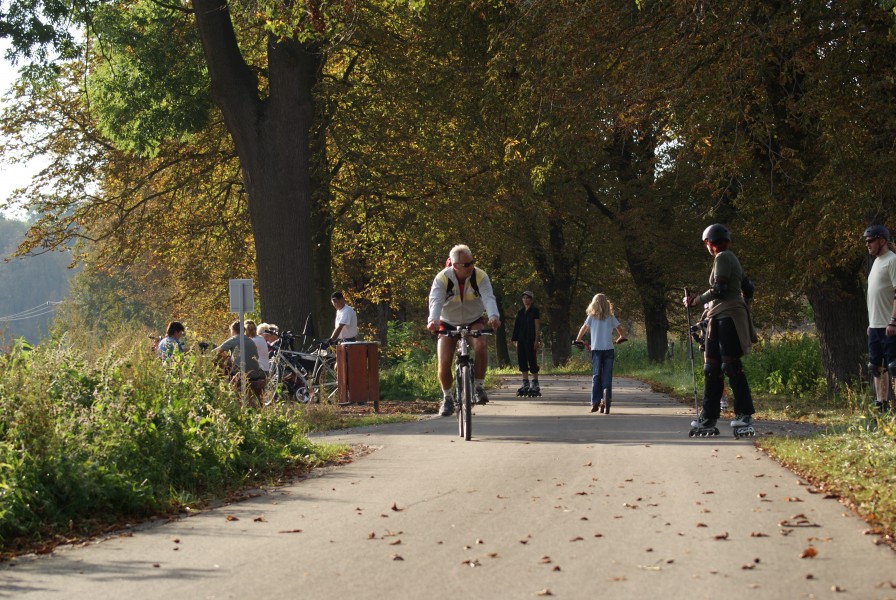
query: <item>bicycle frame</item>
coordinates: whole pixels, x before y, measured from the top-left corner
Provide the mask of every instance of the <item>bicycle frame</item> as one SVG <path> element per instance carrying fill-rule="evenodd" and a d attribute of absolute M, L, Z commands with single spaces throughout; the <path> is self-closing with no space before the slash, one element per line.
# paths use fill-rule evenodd
<path fill-rule="evenodd" d="M 470 353 L 469 337 L 478 337 L 492 334 L 491 330 L 484 329 L 480 330 L 473 330 L 468 326 L 462 326 L 455 329 L 443 329 L 439 334 L 446 337 L 456 337 L 455 368 L 455 384 L 457 404 L 457 415 L 459 436 L 469 441 L 472 435 L 472 406 L 474 402 L 474 361 Z"/>

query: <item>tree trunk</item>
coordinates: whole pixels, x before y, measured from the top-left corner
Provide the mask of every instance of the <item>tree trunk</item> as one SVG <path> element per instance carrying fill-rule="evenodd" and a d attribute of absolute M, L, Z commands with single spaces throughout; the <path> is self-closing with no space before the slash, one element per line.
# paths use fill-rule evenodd
<path fill-rule="evenodd" d="M 511 364 L 508 346 L 507 337 L 506 314 L 503 307 L 503 303 L 504 297 L 503 293 L 495 289 L 496 302 L 498 306 L 499 314 L 501 325 L 495 333 L 495 338 L 496 360 L 499 367 L 506 367 Z"/>
<path fill-rule="evenodd" d="M 867 356 L 867 309 L 861 287 L 856 277 L 856 270 L 841 269 L 833 273 L 824 284 L 816 285 L 807 290 L 807 297 L 813 310 L 816 328 L 818 334 L 822 360 L 825 370 L 828 393 L 834 393 L 841 384 L 853 383 L 861 378 L 866 370 Z"/>
<path fill-rule="evenodd" d="M 647 258 L 636 258 L 637 248 L 632 248 L 626 242 L 626 255 L 629 268 L 634 284 L 640 296 L 647 344 L 648 358 L 650 362 L 664 362 L 668 349 L 668 335 L 669 323 L 666 311 L 667 307 L 663 278 L 656 274 L 656 270 Z M 641 243 L 633 240 L 634 245 Z"/>
<path fill-rule="evenodd" d="M 281 41 L 269 36 L 268 48 L 269 96 L 260 99 L 257 79 L 240 54 L 227 4 L 222 0 L 193 0 L 194 11 L 212 84 L 212 96 L 222 113 L 239 157 L 255 244 L 257 288 L 265 320 L 278 324 L 281 328 L 299 331 L 316 304 L 313 298 L 323 292 L 315 285 L 315 264 L 312 252 L 311 220 L 314 190 L 310 166 L 311 133 L 315 115 L 312 91 L 319 77 L 323 57 L 311 47 L 291 40 Z"/>

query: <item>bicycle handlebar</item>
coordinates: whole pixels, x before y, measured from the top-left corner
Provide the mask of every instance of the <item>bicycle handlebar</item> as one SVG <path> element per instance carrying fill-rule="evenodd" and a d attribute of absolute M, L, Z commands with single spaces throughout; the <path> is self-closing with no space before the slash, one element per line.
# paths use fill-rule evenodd
<path fill-rule="evenodd" d="M 437 331 L 437 334 L 441 336 L 460 337 L 462 331 L 466 331 L 465 335 L 468 335 L 472 337 L 479 337 L 485 335 L 494 335 L 494 330 L 490 328 L 486 328 L 479 330 L 472 330 L 467 327 L 458 327 L 452 326 L 446 327 L 444 326 Z"/>

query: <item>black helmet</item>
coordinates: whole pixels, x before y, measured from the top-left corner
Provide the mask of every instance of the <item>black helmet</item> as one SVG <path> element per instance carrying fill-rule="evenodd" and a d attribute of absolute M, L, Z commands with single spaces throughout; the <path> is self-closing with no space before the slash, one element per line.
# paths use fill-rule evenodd
<path fill-rule="evenodd" d="M 863 236 L 865 238 L 882 238 L 886 240 L 886 241 L 890 241 L 890 233 L 888 229 L 881 225 L 872 225 L 865 229 Z"/>
<path fill-rule="evenodd" d="M 714 224 L 709 226 L 703 231 L 702 240 L 714 243 L 725 240 L 730 241 L 730 233 L 727 227 L 722 224 Z"/>

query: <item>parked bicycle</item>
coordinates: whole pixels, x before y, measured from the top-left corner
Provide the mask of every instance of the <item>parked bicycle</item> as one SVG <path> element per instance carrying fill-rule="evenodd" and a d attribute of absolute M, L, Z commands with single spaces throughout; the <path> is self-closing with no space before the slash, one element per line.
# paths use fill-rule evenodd
<path fill-rule="evenodd" d="M 278 401 L 290 400 L 305 404 L 313 403 L 334 404 L 338 401 L 338 385 L 335 368 L 335 355 L 329 348 L 329 342 L 318 342 L 308 351 L 294 351 L 296 338 L 292 332 L 288 331 L 281 334 L 275 353 L 271 359 L 270 370 L 264 396 L 265 406 Z"/>
<path fill-rule="evenodd" d="M 472 435 L 472 407 L 476 402 L 474 382 L 474 360 L 470 353 L 469 337 L 476 337 L 492 335 L 494 330 L 489 329 L 473 330 L 468 326 L 453 328 L 449 326 L 445 326 L 438 332 L 442 336 L 457 338 L 457 346 L 455 362 L 455 384 L 457 404 L 457 415 L 459 436 L 469 441 Z"/>

